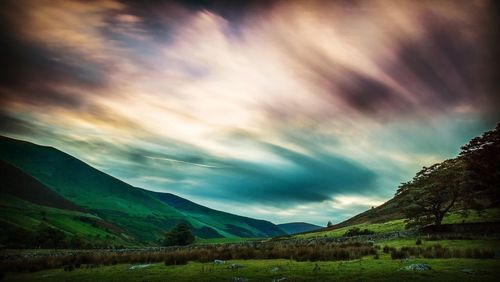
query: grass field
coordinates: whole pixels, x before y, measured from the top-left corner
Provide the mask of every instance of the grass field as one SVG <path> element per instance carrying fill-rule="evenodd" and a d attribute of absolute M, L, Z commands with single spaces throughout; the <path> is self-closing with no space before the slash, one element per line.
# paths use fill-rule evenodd
<path fill-rule="evenodd" d="M 416 246 L 415 238 L 411 239 L 398 239 L 375 242 L 380 248 L 377 252 L 377 256 L 369 255 L 356 260 L 332 261 L 306 261 L 300 262 L 288 259 L 268 259 L 228 260 L 223 264 L 217 265 L 213 263 L 189 262 L 185 265 L 166 265 L 162 263 L 140 263 L 93 266 L 83 264 L 78 268 L 71 271 L 65 271 L 63 267 L 28 273 L 6 273 L 3 281 L 462 281 L 497 281 L 500 276 L 500 258 L 488 259 L 450 258 L 421 258 L 411 257 L 407 259 L 392 259 L 391 254 L 382 252 L 382 246 L 387 246 L 399 248 L 407 246 Z M 498 254 L 500 250 L 500 240 L 494 238 L 461 240 L 427 240 L 423 237 L 420 247 L 426 248 L 437 244 L 452 249 L 461 249 L 476 248 L 487 249 Z M 403 268 L 416 263 L 424 263 L 430 266 L 431 270 L 414 271 Z M 232 264 L 239 264 L 242 268 L 230 269 Z"/>
<path fill-rule="evenodd" d="M 20 274 L 9 274 L 5 277 L 5 281 L 247 281 L 287 281 L 496 281 L 500 274 L 499 261 L 494 259 L 485 260 L 471 259 L 411 259 L 406 261 L 392 260 L 388 257 L 382 255 L 380 259 L 369 257 L 354 261 L 326 262 L 298 262 L 287 260 L 239 260 L 229 261 L 222 265 L 215 265 L 211 263 L 196 263 L 192 262 L 182 266 L 166 266 L 162 263 L 139 265 L 124 264 L 119 265 L 77 269 L 71 272 L 60 269 Z M 414 263 L 427 263 L 433 270 L 419 271 L 406 270 L 402 268 Z M 228 265 L 234 263 L 244 266 L 236 270 L 229 269 Z M 235 280 L 236 276 L 243 280 Z"/>
<path fill-rule="evenodd" d="M 483 248 L 489 249 L 495 251 L 500 251 L 500 240 L 496 239 L 486 239 L 464 240 L 438 240 L 440 241 L 432 240 L 427 240 L 422 237 L 420 246 L 424 247 L 431 246 L 438 244 L 444 247 L 453 248 Z M 377 241 L 376 245 L 378 245 L 382 247 L 386 245 L 392 247 L 400 248 L 406 246 L 416 246 L 416 238 L 410 239 L 402 239 L 382 241 Z"/>

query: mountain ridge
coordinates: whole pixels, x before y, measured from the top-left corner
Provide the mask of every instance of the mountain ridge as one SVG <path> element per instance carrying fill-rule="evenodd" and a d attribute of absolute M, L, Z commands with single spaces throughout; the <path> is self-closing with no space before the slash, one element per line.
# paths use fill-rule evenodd
<path fill-rule="evenodd" d="M 278 226 L 290 235 L 299 233 L 312 231 L 321 229 L 324 227 L 304 222 L 291 222 L 287 223 L 284 223 L 276 225 Z"/>
<path fill-rule="evenodd" d="M 64 152 L 52 147 L 40 145 L 3 136 L 0 136 L 0 157 L 2 161 L 18 168 L 24 173 L 42 184 L 53 192 L 79 207 L 121 228 L 128 234 L 132 235 L 134 241 L 148 244 L 152 244 L 160 239 L 164 231 L 169 229 L 179 222 L 185 222 L 190 225 L 195 235 L 201 238 L 246 237 L 268 237 L 286 234 L 285 232 L 271 222 L 244 217 L 211 209 L 200 205 L 170 193 L 155 192 L 132 186 L 110 175 L 96 169 L 82 161 Z M 177 202 L 177 208 L 170 206 Z"/>

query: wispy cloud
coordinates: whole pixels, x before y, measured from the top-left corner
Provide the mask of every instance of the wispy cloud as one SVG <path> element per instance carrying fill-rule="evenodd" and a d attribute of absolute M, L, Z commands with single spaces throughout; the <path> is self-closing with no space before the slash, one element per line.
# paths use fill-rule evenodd
<path fill-rule="evenodd" d="M 199 167 L 208 168 L 223 168 L 221 167 L 215 166 L 202 164 L 190 162 L 179 160 L 174 159 L 170 158 L 158 157 L 145 156 L 146 158 L 154 160 L 158 160 L 171 162 L 176 163 L 185 164 Z"/>

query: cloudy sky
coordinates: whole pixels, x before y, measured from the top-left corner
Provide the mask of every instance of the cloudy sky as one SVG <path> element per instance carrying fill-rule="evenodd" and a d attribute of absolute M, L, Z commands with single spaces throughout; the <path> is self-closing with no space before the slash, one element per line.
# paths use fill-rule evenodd
<path fill-rule="evenodd" d="M 499 119 L 494 63 L 495 27 L 492 3 L 485 1 L 283 1 L 76 1 L 15 0 L 2 2 L 0 12 L 0 134 L 58 148 L 73 155 L 98 168 L 135 186 L 157 191 L 168 191 L 213 208 L 275 222 L 306 221 L 323 225 L 329 220 L 338 222 L 391 198 L 400 182 L 406 181 L 423 166 L 454 156 L 468 139 L 494 126 Z"/>

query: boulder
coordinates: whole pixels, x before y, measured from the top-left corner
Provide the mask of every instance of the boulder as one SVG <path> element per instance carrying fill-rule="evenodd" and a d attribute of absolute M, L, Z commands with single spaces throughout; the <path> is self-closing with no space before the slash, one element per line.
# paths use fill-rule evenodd
<path fill-rule="evenodd" d="M 417 264 L 412 264 L 405 267 L 404 269 L 407 270 L 416 271 L 420 271 L 431 270 L 431 267 L 429 265 L 422 263 L 415 263 Z"/>

